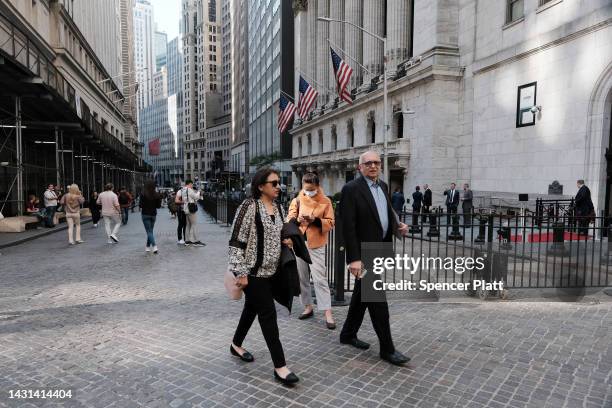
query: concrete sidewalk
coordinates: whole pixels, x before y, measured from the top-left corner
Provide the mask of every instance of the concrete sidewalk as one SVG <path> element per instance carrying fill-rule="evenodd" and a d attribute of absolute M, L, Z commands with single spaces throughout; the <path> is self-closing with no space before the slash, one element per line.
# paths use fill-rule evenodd
<path fill-rule="evenodd" d="M 17 245 L 42 237 L 61 231 L 65 231 L 68 227 L 65 221 L 57 225 L 53 228 L 40 227 L 36 229 L 32 229 L 16 233 L 0 233 L 0 249 L 1 249 Z M 90 217 L 81 218 L 81 224 L 86 224 L 92 221 Z"/>

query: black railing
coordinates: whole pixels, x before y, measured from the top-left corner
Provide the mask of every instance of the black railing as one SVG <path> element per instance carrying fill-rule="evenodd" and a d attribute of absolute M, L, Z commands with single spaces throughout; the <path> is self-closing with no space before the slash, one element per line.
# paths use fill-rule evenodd
<path fill-rule="evenodd" d="M 584 288 L 609 286 L 612 282 L 612 242 L 607 239 L 607 220 L 604 216 L 590 218 L 560 213 L 555 216 L 542 219 L 534 214 L 528 215 L 487 213 L 449 214 L 437 209 L 430 214 L 416 213 L 402 213 L 399 218 L 410 226 L 408 235 L 394 241 L 395 253 L 413 258 L 486 258 L 484 272 L 470 272 L 458 273 L 454 270 L 442 268 L 433 269 L 420 269 L 414 274 L 402 270 L 393 276 L 393 280 L 449 282 L 468 282 L 476 278 L 488 280 L 504 280 L 504 288 Z M 343 299 L 345 291 L 353 291 L 354 279 L 347 270 L 344 260 L 344 249 L 341 234 L 341 215 L 336 213 L 336 230 L 331 232 L 326 250 L 328 280 L 331 288 L 336 288 L 335 295 L 337 300 Z"/>

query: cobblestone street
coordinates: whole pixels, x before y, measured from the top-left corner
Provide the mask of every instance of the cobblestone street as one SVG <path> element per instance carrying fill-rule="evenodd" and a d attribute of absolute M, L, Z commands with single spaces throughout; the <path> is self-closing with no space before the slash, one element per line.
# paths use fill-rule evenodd
<path fill-rule="evenodd" d="M 102 222 L 97 230 L 90 224 L 83 225 L 84 244 L 70 247 L 64 231 L 0 251 L 0 407 L 60 406 L 73 407 L 306 407 L 573 407 L 612 408 L 612 304 L 501 302 L 424 303 L 397 301 L 390 303 L 392 329 L 397 349 L 413 358 L 406 367 L 395 367 L 379 359 L 375 333 L 367 315 L 359 337 L 373 345 L 367 352 L 338 343 L 339 330 L 348 308 L 334 308 L 338 330 L 326 330 L 321 312 L 312 320 L 301 321 L 296 318 L 302 309 L 296 298 L 292 315 L 279 308 L 279 327 L 289 366 L 302 380 L 295 388 L 286 388 L 273 380 L 271 359 L 256 321 L 244 345 L 257 359 L 250 365 L 231 356 L 228 349 L 243 303 L 228 301 L 223 285 L 229 228 L 217 225 L 201 213 L 200 237 L 208 246 L 200 248 L 176 246 L 175 221 L 162 209 L 156 227 L 160 254 L 145 254 L 145 234 L 139 213 L 132 214 L 128 225 L 120 229 L 118 245 L 107 244 Z M 58 401 L 9 399 L 9 389 L 73 389 L 73 399 Z"/>

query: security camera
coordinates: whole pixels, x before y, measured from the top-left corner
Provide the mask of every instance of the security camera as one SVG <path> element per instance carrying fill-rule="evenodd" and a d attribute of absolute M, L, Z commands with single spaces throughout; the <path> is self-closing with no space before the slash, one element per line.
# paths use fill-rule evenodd
<path fill-rule="evenodd" d="M 530 113 L 536 114 L 536 113 L 541 111 L 541 106 L 534 106 L 536 105 L 532 106 L 530 110 L 532 112 Z"/>

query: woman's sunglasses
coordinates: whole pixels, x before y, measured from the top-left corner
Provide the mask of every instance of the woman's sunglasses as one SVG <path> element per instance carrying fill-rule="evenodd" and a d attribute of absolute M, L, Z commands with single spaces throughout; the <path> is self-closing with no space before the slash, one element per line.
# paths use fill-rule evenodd
<path fill-rule="evenodd" d="M 275 188 L 279 186 L 279 182 L 278 180 L 275 180 L 271 181 L 267 181 L 263 184 L 269 184 L 273 185 L 271 186 Z"/>

